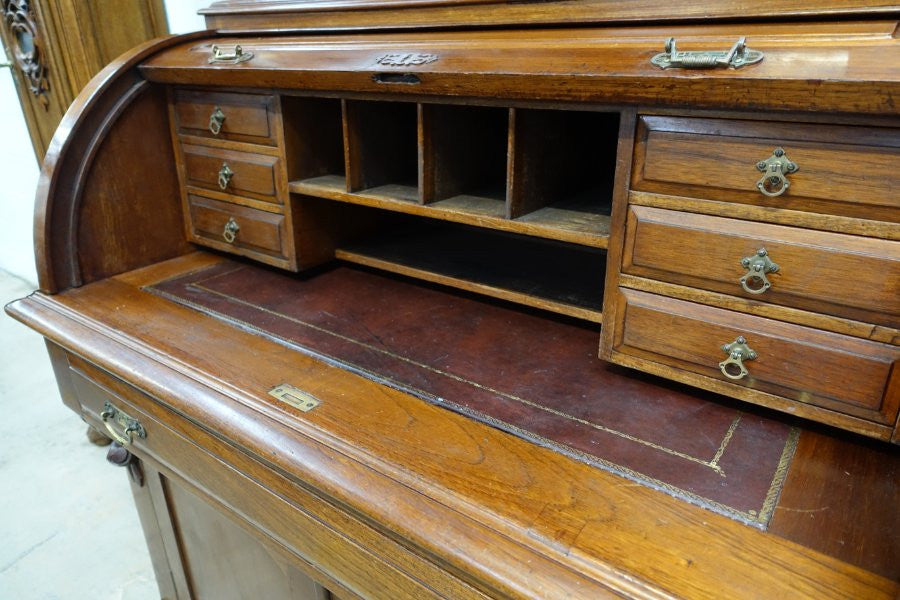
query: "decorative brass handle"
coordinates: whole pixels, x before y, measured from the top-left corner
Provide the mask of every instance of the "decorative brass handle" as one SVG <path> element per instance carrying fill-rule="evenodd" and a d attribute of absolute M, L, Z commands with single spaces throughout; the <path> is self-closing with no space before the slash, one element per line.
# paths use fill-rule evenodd
<path fill-rule="evenodd" d="M 219 106 L 215 106 L 215 107 L 209 118 L 209 130 L 214 135 L 218 135 L 226 118 L 226 116 Z"/>
<path fill-rule="evenodd" d="M 115 441 L 124 447 L 128 446 L 132 443 L 134 434 L 141 438 L 146 438 L 146 431 L 142 425 L 135 419 L 114 406 L 109 401 L 105 401 L 103 412 L 100 413 L 100 417 L 108 431 Z M 114 427 L 116 424 L 124 430 L 120 434 Z"/>
<path fill-rule="evenodd" d="M 771 287 L 771 283 L 766 276 L 769 273 L 774 273 L 778 272 L 780 267 L 769 258 L 766 248 L 759 248 L 754 256 L 744 257 L 741 261 L 741 265 L 747 269 L 747 273 L 740 278 L 740 283 L 744 290 L 749 293 L 758 295 L 763 293 Z M 757 282 L 757 287 L 750 287 L 751 282 Z"/>
<path fill-rule="evenodd" d="M 224 50 L 217 45 L 213 45 L 211 49 L 212 54 L 208 60 L 208 64 L 236 64 L 250 60 L 254 56 L 252 52 L 244 52 L 240 45 L 235 45 L 230 52 Z"/>
<path fill-rule="evenodd" d="M 665 43 L 665 52 L 656 55 L 651 59 L 651 63 L 661 68 L 715 68 L 719 67 L 730 68 L 738 68 L 760 62 L 764 57 L 763 52 L 747 49 L 746 44 L 746 38 L 742 37 L 727 51 L 676 51 L 675 38 L 669 38 Z"/>
<path fill-rule="evenodd" d="M 226 242 L 231 243 L 235 241 L 237 233 L 240 231 L 240 227 L 233 217 L 229 219 L 224 228 L 222 235 Z"/>
<path fill-rule="evenodd" d="M 224 162 L 218 173 L 218 184 L 221 190 L 225 190 L 228 186 L 234 174 L 233 170 Z"/>
<path fill-rule="evenodd" d="M 787 158 L 783 148 L 777 147 L 768 159 L 758 162 L 756 166 L 758 170 L 765 174 L 757 181 L 757 187 L 761 193 L 771 197 L 779 196 L 786 192 L 791 185 L 785 175 L 796 172 L 799 168 L 798 165 Z"/>
<path fill-rule="evenodd" d="M 747 345 L 746 340 L 743 336 L 738 336 L 734 342 L 722 346 L 722 350 L 729 355 L 727 359 L 719 363 L 720 370 L 727 378 L 735 380 L 739 380 L 750 374 L 742 361 L 756 360 L 758 354 Z"/>

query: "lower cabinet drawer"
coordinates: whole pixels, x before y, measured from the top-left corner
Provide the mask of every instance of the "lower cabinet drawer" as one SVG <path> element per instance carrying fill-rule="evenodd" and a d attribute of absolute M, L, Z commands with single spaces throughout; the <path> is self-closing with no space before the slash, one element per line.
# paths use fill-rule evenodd
<path fill-rule="evenodd" d="M 775 304 L 784 305 L 891 327 L 900 327 L 900 242 L 825 232 L 640 206 L 630 206 L 622 269 L 625 273 Z"/>
<path fill-rule="evenodd" d="M 896 421 L 900 400 L 900 369 L 893 368 L 900 358 L 900 348 L 884 344 L 702 305 L 630 289 L 619 288 L 615 351 L 755 390 L 877 422 L 891 425 Z"/>
<path fill-rule="evenodd" d="M 260 210 L 188 193 L 189 224 L 188 224 L 191 241 L 237 254 L 251 257 L 278 266 L 288 266 L 292 252 L 288 228 L 284 215 Z"/>

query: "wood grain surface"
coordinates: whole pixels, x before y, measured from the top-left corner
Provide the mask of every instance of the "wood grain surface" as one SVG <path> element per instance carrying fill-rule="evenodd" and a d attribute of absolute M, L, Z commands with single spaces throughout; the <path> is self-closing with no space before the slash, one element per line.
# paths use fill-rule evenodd
<path fill-rule="evenodd" d="M 141 64 L 142 74 L 151 81 L 176 84 L 232 86 L 386 94 L 413 99 L 424 96 L 586 102 L 617 105 L 645 103 L 659 107 L 758 109 L 772 115 L 785 111 L 893 114 L 892 98 L 897 96 L 900 80 L 887 59 L 900 53 L 900 41 L 893 37 L 896 21 L 792 24 L 783 23 L 558 30 L 465 32 L 398 33 L 357 36 L 250 38 L 225 37 L 184 44 L 158 54 Z M 750 47 L 765 52 L 767 59 L 746 68 L 697 71 L 686 69 L 661 69 L 650 63 L 651 58 L 662 51 L 665 39 L 674 36 L 682 49 L 727 51 L 741 35 L 747 37 Z M 255 57 L 241 64 L 208 66 L 210 50 L 212 45 L 240 44 Z M 399 68 L 381 65 L 378 60 L 387 54 L 422 53 L 439 57 L 430 63 Z M 383 77 L 405 73 L 416 76 L 414 84 Z"/>
<path fill-rule="evenodd" d="M 900 325 L 900 243 L 766 224 L 636 206 L 629 208 L 628 231 L 622 269 L 625 273 L 723 293 L 764 302 L 809 309 L 818 312 L 896 328 Z M 759 249 L 766 249 L 769 259 L 778 264 L 778 271 L 766 275 L 772 286 L 758 294 L 746 292 L 739 282 L 750 270 L 742 265 L 742 259 L 756 257 Z M 751 289 L 759 289 L 759 284 L 750 283 Z"/>
<path fill-rule="evenodd" d="M 646 116 L 639 121 L 632 186 L 635 190 L 745 203 L 760 206 L 888 221 L 894 223 L 900 222 L 900 208 L 895 191 L 900 185 L 900 176 L 893 167 L 900 159 L 900 132 L 896 129 L 780 123 L 777 127 L 761 122 L 714 119 L 698 119 Z M 779 196 L 769 197 L 762 194 L 756 185 L 762 174 L 756 167 L 757 162 L 767 160 L 779 146 L 798 167 L 797 172 L 786 175 L 791 186 Z"/>
<path fill-rule="evenodd" d="M 35 250 L 39 283 L 42 290 L 54 292 L 108 275 L 113 271 L 119 273 L 191 251 L 177 230 L 164 226 L 150 228 L 143 237 L 135 235 L 146 223 L 145 210 L 151 210 L 154 222 L 175 223 L 181 218 L 180 208 L 170 203 L 172 187 L 178 184 L 170 175 L 173 165 L 171 142 L 158 137 L 158 128 L 145 128 L 149 119 L 161 123 L 165 118 L 160 112 L 158 91 L 143 94 L 138 108 L 132 109 L 127 105 L 139 96 L 128 92 L 142 83 L 133 70 L 136 64 L 163 47 L 199 37 L 198 32 L 144 43 L 120 57 L 98 73 L 70 106 L 46 152 L 35 200 Z M 82 194 L 94 174 L 97 178 L 96 185 L 104 191 L 96 203 L 112 202 L 109 207 L 97 207 L 95 213 L 105 231 L 111 226 L 122 227 L 132 232 L 101 241 L 99 231 L 79 231 L 74 224 L 80 219 Z M 102 169 L 91 169 L 94 154 L 104 142 L 111 129 L 122 115 L 131 115 L 127 126 L 119 128 L 116 137 L 117 151 L 110 150 Z M 127 163 L 134 176 L 128 178 L 129 192 L 124 199 L 107 180 L 127 168 L 121 163 Z M 85 259 L 99 262 L 100 272 L 83 269 L 79 263 Z M 94 241 L 81 245 L 80 234 Z M 107 220 L 101 216 L 117 213 L 117 218 Z M 116 245 L 115 252 L 103 245 Z M 134 139 L 142 139 L 142 144 L 133 144 Z M 142 168 L 150 163 L 155 169 Z"/>
<path fill-rule="evenodd" d="M 246 153 L 195 145 L 181 144 L 185 162 L 186 184 L 210 188 L 214 190 L 222 189 L 218 182 L 219 172 L 226 164 L 233 173 L 223 191 L 234 194 L 248 195 L 269 202 L 279 202 L 280 198 L 276 197 L 276 173 L 280 173 L 277 167 L 278 158 L 265 155 Z"/>
<path fill-rule="evenodd" d="M 275 136 L 274 108 L 272 96 L 266 95 L 226 93 L 184 89 L 179 89 L 174 92 L 174 126 L 182 133 L 213 139 L 241 141 L 260 144 L 273 144 Z M 217 107 L 225 115 L 219 133 L 213 133 L 209 127 L 211 116 Z"/>
<path fill-rule="evenodd" d="M 151 296 L 123 282 L 106 281 L 51 298 L 40 295 L 9 306 L 10 313 L 98 365 L 124 373 L 129 380 L 192 421 L 206 424 L 217 448 L 234 448 L 214 441 L 223 438 L 269 466 L 240 469 L 267 480 L 267 473 L 282 472 L 362 515 L 404 540 L 404 544 L 487 592 L 518 597 L 540 594 L 598 597 L 600 581 L 630 595 L 658 596 L 662 589 L 676 595 L 709 597 L 711 590 L 733 596 L 804 594 L 821 596 L 892 597 L 897 591 L 896 583 L 642 487 L 623 486 L 620 479 L 395 392 Z M 293 382 L 325 400 L 320 410 L 303 417 L 268 400 L 264 390 L 293 372 Z M 261 450 L 274 444 L 282 450 L 275 454 Z M 521 566 L 525 561 L 532 565 L 524 579 Z"/>
<path fill-rule="evenodd" d="M 617 324 L 615 350 L 684 369 L 737 386 L 777 394 L 804 404 L 812 404 L 888 425 L 896 423 L 900 399 L 891 389 L 889 381 L 898 375 L 893 367 L 900 356 L 900 349 L 893 346 L 830 333 L 623 288 L 619 291 L 621 321 Z M 749 374 L 740 380 L 730 380 L 720 372 L 719 363 L 727 358 L 721 346 L 735 341 L 740 335 L 757 354 L 757 358 L 744 362 Z M 852 386 L 846 386 L 847 381 L 857 382 Z"/>

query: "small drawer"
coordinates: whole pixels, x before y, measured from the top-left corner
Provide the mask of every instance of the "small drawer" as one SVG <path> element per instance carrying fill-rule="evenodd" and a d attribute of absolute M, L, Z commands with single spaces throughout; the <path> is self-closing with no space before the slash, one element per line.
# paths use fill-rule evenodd
<path fill-rule="evenodd" d="M 233 253 L 251 257 L 276 266 L 288 266 L 291 249 L 289 234 L 283 215 L 264 211 L 200 196 L 195 194 L 188 194 L 189 220 L 189 228 L 191 240 L 204 245 Z"/>
<path fill-rule="evenodd" d="M 887 128 L 781 123 L 762 121 L 644 116 L 639 122 L 632 182 L 633 190 L 854 217 L 900 223 L 900 169 L 900 130 Z M 760 168 L 771 170 L 773 164 L 763 165 L 780 148 L 785 152 L 781 158 L 797 166 L 791 173 L 786 165 L 781 171 L 790 185 L 777 195 L 765 195 L 757 185 L 764 176 Z M 776 194 L 783 186 L 764 186 L 769 194 Z"/>
<path fill-rule="evenodd" d="M 179 133 L 205 137 L 270 145 L 275 145 L 275 101 L 273 96 L 184 90 L 176 90 L 174 94 L 174 110 L 177 129 Z"/>
<path fill-rule="evenodd" d="M 278 203 L 276 180 L 279 164 L 279 158 L 272 156 L 248 153 L 190 144 L 182 144 L 186 184 L 216 190 L 227 193 L 249 196 L 261 200 Z"/>
<path fill-rule="evenodd" d="M 622 271 L 628 274 L 852 319 L 896 328 L 900 326 L 900 242 L 823 232 L 631 205 L 629 209 Z"/>
<path fill-rule="evenodd" d="M 615 351 L 730 383 L 884 424 L 893 425 L 897 417 L 900 392 L 900 373 L 893 367 L 900 357 L 900 348 L 883 344 L 633 290 L 619 288 Z M 724 346 L 736 342 L 740 337 L 754 354 L 753 358 L 741 360 L 747 373 L 742 376 L 739 363 L 726 363 L 740 348 L 735 345 L 727 353 Z"/>

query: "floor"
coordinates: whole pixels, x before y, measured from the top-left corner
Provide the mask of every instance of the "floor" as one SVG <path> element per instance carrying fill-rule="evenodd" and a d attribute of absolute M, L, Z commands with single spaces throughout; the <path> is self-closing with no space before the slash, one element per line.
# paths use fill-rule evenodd
<path fill-rule="evenodd" d="M 55 600 L 141 600 L 159 597 L 149 557 L 131 495 L 125 470 L 108 464 L 105 459 L 106 449 L 88 443 L 85 424 L 61 403 L 42 338 L 3 313 L 0 317 L 0 412 L 4 417 L 0 422 L 0 600 Z M 28 294 L 32 288 L 26 283 L 0 270 L 0 305 Z"/>

